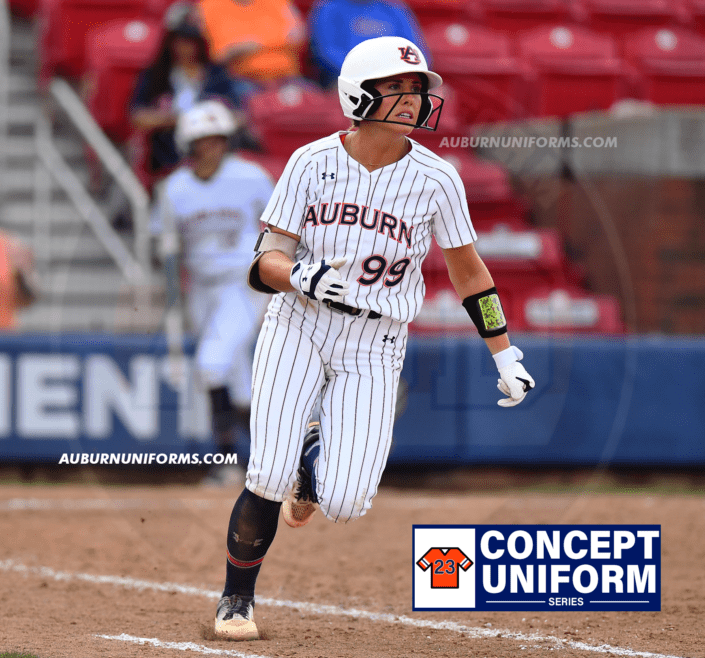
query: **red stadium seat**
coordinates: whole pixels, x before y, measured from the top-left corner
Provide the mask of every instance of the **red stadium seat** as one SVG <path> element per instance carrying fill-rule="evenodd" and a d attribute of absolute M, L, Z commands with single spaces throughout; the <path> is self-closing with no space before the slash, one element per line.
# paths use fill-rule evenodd
<path fill-rule="evenodd" d="M 566 259 L 558 233 L 552 230 L 510 231 L 503 227 L 498 227 L 490 233 L 479 232 L 476 247 L 491 273 L 498 289 L 508 304 L 518 292 L 546 287 L 551 288 L 565 286 Z"/>
<path fill-rule="evenodd" d="M 337 92 L 324 92 L 313 87 L 292 84 L 283 86 L 276 90 L 264 92 L 251 98 L 249 105 L 249 111 L 254 127 L 259 133 L 267 150 L 271 154 L 288 158 L 299 147 L 337 131 L 347 129 L 351 122 L 342 115 Z"/>
<path fill-rule="evenodd" d="M 520 318 L 527 331 L 570 333 L 624 333 L 625 327 L 621 317 L 621 308 L 617 298 L 610 295 L 594 295 L 578 289 L 564 288 L 552 289 L 546 288 L 531 291 L 516 300 L 520 307 L 512 309 L 513 316 Z"/>
<path fill-rule="evenodd" d="M 488 267 L 505 306 L 510 309 L 515 309 L 520 300 L 530 291 L 541 289 L 552 289 L 566 286 L 565 271 L 565 257 L 558 234 L 552 230 L 511 231 L 504 228 L 497 228 L 491 232 L 478 231 L 476 249 Z M 424 265 L 424 278 L 432 290 L 446 288 L 450 284 L 442 251 L 434 241 Z"/>
<path fill-rule="evenodd" d="M 242 158 L 257 164 L 267 171 L 274 181 L 276 183 L 283 173 L 289 158 L 263 153 L 256 153 L 248 151 L 244 151 L 237 154 Z"/>
<path fill-rule="evenodd" d="M 480 23 L 483 19 L 481 4 L 479 0 L 405 0 L 405 4 L 412 10 L 424 31 L 437 21 L 447 22 L 449 20 L 466 20 L 470 19 Z"/>
<path fill-rule="evenodd" d="M 524 78 L 520 64 L 511 54 L 511 41 L 506 35 L 466 22 L 449 21 L 434 23 L 424 32 L 433 57 L 433 68 L 462 97 L 461 118 L 465 124 L 481 123 L 518 118 L 525 114 Z"/>
<path fill-rule="evenodd" d="M 448 148 L 437 150 L 438 154 L 453 165 L 457 170 L 464 185 L 471 217 L 476 230 L 488 230 L 499 224 L 517 230 L 523 230 L 529 227 L 526 221 L 526 207 L 513 193 L 507 171 L 501 166 L 476 157 L 468 150 Z"/>
<path fill-rule="evenodd" d="M 443 153 L 438 150 L 446 139 L 446 143 L 453 138 L 465 133 L 465 126 L 461 116 L 461 100 L 455 90 L 448 83 L 441 86 L 432 90 L 432 93 L 444 99 L 440 117 L 435 131 L 423 129 L 416 129 L 410 136 L 424 146 L 442 155 Z M 436 125 L 436 118 L 432 117 L 430 125 Z"/>
<path fill-rule="evenodd" d="M 53 75 L 62 75 L 78 79 L 85 70 L 85 49 L 86 37 L 89 31 L 111 20 L 142 18 L 146 13 L 144 0 L 41 0 L 40 40 L 41 60 L 40 81 L 47 82 Z"/>
<path fill-rule="evenodd" d="M 153 20 L 118 20 L 97 28 L 89 33 L 87 40 L 87 66 L 88 106 L 96 120 L 111 138 L 117 141 L 125 141 L 132 131 L 129 121 L 129 104 L 139 72 L 151 63 L 159 47 L 163 31 L 162 22 Z"/>
<path fill-rule="evenodd" d="M 524 330 L 526 326 L 523 302 L 532 292 L 567 287 L 564 276 L 565 260 L 558 234 L 549 230 L 516 232 L 501 228 L 488 233 L 479 231 L 476 248 L 489 269 L 501 298 L 508 321 L 514 330 Z M 426 309 L 413 325 L 417 331 L 441 330 L 452 331 L 469 331 L 474 329 L 454 306 L 459 306 L 458 300 L 449 279 L 442 251 L 435 241 L 423 265 L 424 279 L 427 286 L 427 298 Z"/>
<path fill-rule="evenodd" d="M 305 16 L 307 15 L 313 5 L 317 0 L 293 0 L 293 5 Z"/>
<path fill-rule="evenodd" d="M 626 35 L 624 42 L 624 58 L 639 71 L 643 87 L 640 97 L 655 103 L 665 105 L 682 104 L 705 105 L 705 39 L 696 33 L 680 28 L 648 28 L 633 34 Z"/>
<path fill-rule="evenodd" d="M 619 38 L 630 32 L 649 26 L 655 26 L 672 25 L 679 20 L 682 10 L 678 3 L 671 0 L 582 0 L 582 7 L 586 17 L 587 25 L 593 30 L 608 33 Z"/>
<path fill-rule="evenodd" d="M 420 312 L 416 319 L 408 327 L 411 334 L 445 334 L 477 336 L 477 331 L 462 304 L 456 291 L 449 282 L 444 286 L 438 286 L 433 283 L 426 282 L 426 292 L 424 301 Z M 523 318 L 514 316 L 512 309 L 505 308 L 505 316 L 511 331 L 524 331 Z"/>
<path fill-rule="evenodd" d="M 690 26 L 700 34 L 705 37 L 705 0 L 684 0 L 684 8 L 688 13 Z"/>
<path fill-rule="evenodd" d="M 517 294 L 509 294 L 498 287 L 510 331 L 538 332 L 542 333 L 621 334 L 625 332 L 625 326 L 621 316 L 621 307 L 617 298 L 611 295 L 593 295 L 580 289 L 565 287 L 522 290 Z M 411 333 L 432 333 L 475 334 L 476 330 L 468 318 L 452 285 L 448 283 L 445 287 L 434 284 L 427 285 L 426 297 L 419 316 L 410 326 Z"/>
<path fill-rule="evenodd" d="M 564 116 L 577 112 L 607 109 L 623 95 L 626 85 L 626 76 L 622 60 L 617 57 L 615 40 L 608 35 L 601 35 L 579 26 L 543 26 L 520 36 L 518 42 L 519 56 L 533 68 L 529 78 L 529 84 L 532 91 L 529 102 L 531 113 L 540 116 Z"/>
<path fill-rule="evenodd" d="M 520 32 L 536 28 L 546 24 L 569 23 L 574 19 L 571 8 L 574 3 L 564 0 L 481 0 L 485 18 L 485 23 L 489 28 L 507 33 L 513 36 Z"/>
<path fill-rule="evenodd" d="M 40 0 L 10 0 L 9 5 L 11 12 L 16 15 L 23 17 L 31 17 L 36 13 L 39 7 Z"/>
<path fill-rule="evenodd" d="M 170 6 L 176 2 L 190 2 L 194 5 L 197 0 L 144 0 L 145 12 L 149 15 L 161 20 L 163 18 Z"/>

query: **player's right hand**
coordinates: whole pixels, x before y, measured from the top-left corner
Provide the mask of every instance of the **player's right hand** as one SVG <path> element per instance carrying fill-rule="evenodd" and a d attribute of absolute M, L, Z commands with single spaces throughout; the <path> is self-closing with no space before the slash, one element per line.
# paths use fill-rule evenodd
<path fill-rule="evenodd" d="M 350 284 L 341 278 L 338 269 L 346 263 L 347 259 L 343 257 L 329 261 L 323 260 L 317 263 L 306 265 L 299 261 L 292 268 L 290 275 L 290 282 L 297 291 L 313 300 L 322 301 L 341 301 L 349 291 Z"/>
<path fill-rule="evenodd" d="M 498 405 L 505 407 L 511 407 L 520 403 L 528 391 L 535 387 L 535 383 L 524 367 L 519 361 L 523 358 L 523 353 L 513 345 L 505 350 L 493 355 L 500 375 L 498 382 L 498 389 L 508 397 L 498 401 Z"/>

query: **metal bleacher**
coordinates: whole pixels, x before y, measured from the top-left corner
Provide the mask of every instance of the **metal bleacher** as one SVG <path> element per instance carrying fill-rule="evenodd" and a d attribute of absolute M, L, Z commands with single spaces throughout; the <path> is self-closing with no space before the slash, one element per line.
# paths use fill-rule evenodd
<path fill-rule="evenodd" d="M 0 211 L 0 229 L 10 231 L 31 246 L 34 252 L 41 288 L 39 300 L 31 307 L 20 312 L 18 329 L 25 332 L 120 331 L 151 331 L 158 328 L 161 318 L 161 273 L 150 266 L 135 277 L 115 259 L 115 254 L 135 252 L 132 232 L 117 233 L 105 220 L 109 215 L 110 195 L 88 194 L 89 180 L 85 141 L 47 90 L 39 89 L 36 22 L 7 14 L 10 32 L 10 42 L 7 69 L 7 111 Z"/>

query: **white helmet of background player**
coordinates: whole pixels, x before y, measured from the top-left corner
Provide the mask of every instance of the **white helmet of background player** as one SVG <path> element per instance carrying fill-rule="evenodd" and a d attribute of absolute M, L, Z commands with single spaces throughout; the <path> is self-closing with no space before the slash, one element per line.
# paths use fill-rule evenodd
<path fill-rule="evenodd" d="M 215 100 L 207 100 L 196 103 L 193 107 L 179 115 L 175 133 L 175 140 L 178 149 L 184 154 L 189 152 L 191 144 L 196 140 L 204 137 L 217 135 L 228 137 L 234 133 L 237 128 L 237 124 L 234 115 L 222 102 Z"/>
<path fill-rule="evenodd" d="M 417 128 L 436 129 L 443 101 L 441 97 L 427 92 L 442 85 L 442 78 L 436 73 L 429 71 L 424 55 L 414 43 L 404 38 L 387 36 L 370 39 L 362 42 L 349 51 L 343 63 L 338 81 L 338 92 L 344 116 L 353 120 L 365 119 L 378 122 L 397 123 L 401 122 L 386 120 L 393 110 L 393 107 L 384 119 L 366 119 L 380 108 L 382 98 L 396 96 L 400 99 L 404 94 L 387 94 L 383 96 L 374 88 L 374 81 L 396 75 L 410 73 L 420 73 L 423 85 Z M 434 114 L 436 119 L 432 127 L 427 124 Z"/>

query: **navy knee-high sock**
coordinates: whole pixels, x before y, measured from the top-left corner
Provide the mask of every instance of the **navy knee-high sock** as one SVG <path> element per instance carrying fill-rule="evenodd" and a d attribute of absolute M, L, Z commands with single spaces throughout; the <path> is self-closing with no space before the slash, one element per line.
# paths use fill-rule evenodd
<path fill-rule="evenodd" d="M 302 454 L 302 463 L 304 468 L 311 478 L 312 486 L 312 491 L 314 502 L 318 502 L 316 494 L 316 472 L 315 467 L 319 457 L 320 451 L 320 441 L 318 441 L 311 446 Z"/>
<path fill-rule="evenodd" d="M 276 534 L 281 503 L 267 500 L 245 489 L 236 502 L 233 509 L 228 527 L 226 577 L 223 596 L 230 596 L 234 595 L 250 597 L 254 596 L 256 579 L 259 573 L 262 562 Z"/>

